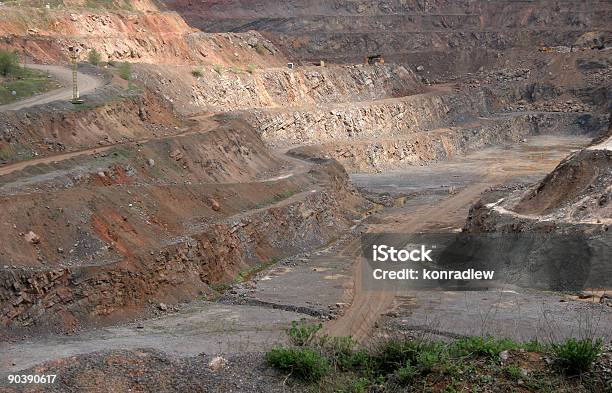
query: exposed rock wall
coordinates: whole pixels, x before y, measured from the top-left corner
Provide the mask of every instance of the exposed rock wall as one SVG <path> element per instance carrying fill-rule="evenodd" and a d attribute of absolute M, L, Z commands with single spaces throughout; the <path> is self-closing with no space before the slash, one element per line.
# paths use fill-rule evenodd
<path fill-rule="evenodd" d="M 78 266 L 48 270 L 4 269 L 0 272 L 0 320 L 7 335 L 13 331 L 22 332 L 24 327 L 39 331 L 71 331 L 82 324 L 101 323 L 121 317 L 122 313 L 144 309 L 149 302 L 187 300 L 203 293 L 210 293 L 210 285 L 230 281 L 242 270 L 268 259 L 287 256 L 300 252 L 304 249 L 324 245 L 346 230 L 351 224 L 348 206 L 353 198 L 347 189 L 346 176 L 331 162 L 318 169 L 319 173 L 326 173 L 334 182 L 329 188 L 308 195 L 303 199 L 211 224 L 184 239 L 158 249 L 116 262 L 100 266 Z"/>
<path fill-rule="evenodd" d="M 477 116 L 489 113 L 491 103 L 489 94 L 483 90 L 468 94 L 444 93 L 428 93 L 395 99 L 381 100 L 373 102 L 338 105 L 333 105 L 327 108 L 299 108 L 287 110 L 254 110 L 247 114 L 248 121 L 261 131 L 263 140 L 274 146 L 288 146 L 302 144 L 312 144 L 350 140 L 388 138 L 437 128 L 450 125 L 454 122 L 465 122 Z"/>
<path fill-rule="evenodd" d="M 171 12 L 83 11 L 73 12 L 61 9 L 46 10 L 27 7 L 15 7 L 3 6 L 3 11 L 0 15 L 0 47 L 7 47 L 28 55 L 27 61 L 51 62 L 68 61 L 68 46 L 74 46 L 80 49 L 80 58 L 86 61 L 89 50 L 95 49 L 100 53 L 103 61 L 111 60 L 160 64 L 196 64 L 200 63 L 229 65 L 250 63 L 257 65 L 280 65 L 287 62 L 272 43 L 256 32 L 240 33 L 206 34 L 190 28 L 179 15 Z"/>
<path fill-rule="evenodd" d="M 349 62 L 360 61 L 366 55 L 381 54 L 395 58 L 415 52 L 432 52 L 489 48 L 503 50 L 514 47 L 535 48 L 541 45 L 550 46 L 578 44 L 584 33 L 603 33 L 603 42 L 610 40 L 609 18 L 612 11 L 606 1 L 595 1 L 586 3 L 542 0 L 526 3 L 507 1 L 470 1 L 463 2 L 441 1 L 373 1 L 359 0 L 328 2 L 319 0 L 278 2 L 266 1 L 253 5 L 240 0 L 219 2 L 215 1 L 194 2 L 183 0 L 163 0 L 167 7 L 180 13 L 191 25 L 206 31 L 233 31 L 254 30 L 264 32 L 293 58 L 307 60 L 323 59 Z"/>
<path fill-rule="evenodd" d="M 58 103 L 42 108 L 27 109 L 15 112 L 0 112 L 0 162 L 10 163 L 62 152 L 78 150 L 95 147 L 100 147 L 121 142 L 146 139 L 167 133 L 176 133 L 174 126 L 178 124 L 178 119 L 172 114 L 168 105 L 150 94 L 122 96 L 114 89 L 107 89 L 99 103 L 93 98 L 87 101 L 94 102 L 86 107 L 74 109 L 69 103 Z"/>
<path fill-rule="evenodd" d="M 153 91 L 162 95 L 174 104 L 175 109 L 183 113 L 197 112 L 202 110 L 221 111 L 259 107 L 274 107 L 278 108 L 297 107 L 309 108 L 313 106 L 344 102 L 353 102 L 405 96 L 422 92 L 424 88 L 412 72 L 400 66 L 299 67 L 293 70 L 286 68 L 222 68 L 207 67 L 195 68 L 201 74 L 196 76 L 192 75 L 193 68 L 175 67 L 162 69 L 152 65 L 137 67 L 137 77 Z"/>
<path fill-rule="evenodd" d="M 553 113 L 541 113 L 539 114 L 517 114 L 491 117 L 456 127 L 410 132 L 391 137 L 383 136 L 382 138 L 367 140 L 357 138 L 353 140 L 343 140 L 339 137 L 337 142 L 329 142 L 319 145 L 300 147 L 291 150 L 292 154 L 303 157 L 333 158 L 342 163 L 349 172 L 372 172 L 396 169 L 413 165 L 423 165 L 433 161 L 445 160 L 459 154 L 463 154 L 489 146 L 518 141 L 530 135 L 555 134 L 564 134 L 573 135 L 590 134 L 595 130 L 599 130 L 599 125 L 606 120 L 605 116 L 600 117 L 588 115 L 589 121 L 584 120 L 584 115 Z"/>

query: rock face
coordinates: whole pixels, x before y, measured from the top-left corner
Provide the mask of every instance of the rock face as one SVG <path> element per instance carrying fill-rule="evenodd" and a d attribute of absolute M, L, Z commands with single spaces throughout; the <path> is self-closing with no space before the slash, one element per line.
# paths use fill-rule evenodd
<path fill-rule="evenodd" d="M 95 49 L 100 53 L 102 61 L 146 62 L 158 64 L 199 64 L 203 62 L 230 66 L 235 64 L 272 65 L 287 64 L 281 54 L 271 42 L 256 32 L 240 33 L 208 34 L 195 31 L 178 15 L 172 12 L 148 11 L 144 13 L 121 10 L 68 12 L 60 8 L 47 10 L 44 15 L 34 8 L 4 5 L 0 20 L 0 35 L 7 38 L 0 46 L 16 49 L 20 52 L 27 52 L 31 60 L 42 62 L 69 61 L 65 48 L 72 46 L 79 48 L 81 59 L 86 61 L 89 50 Z M 27 25 L 18 22 L 27 19 Z"/>
<path fill-rule="evenodd" d="M 280 146 L 285 145 L 310 144 L 364 139 L 394 137 L 408 134 L 418 131 L 425 131 L 448 125 L 462 118 L 465 119 L 489 112 L 488 96 L 484 90 L 470 95 L 444 94 L 427 94 L 408 96 L 402 98 L 359 103 L 329 106 L 325 108 L 300 108 L 279 112 L 275 111 L 255 110 L 248 115 L 249 122 L 259 129 L 263 138 L 267 143 Z"/>
<path fill-rule="evenodd" d="M 200 124 L 190 132 L 117 146 L 106 154 L 88 155 L 43 166 L 32 173 L 18 171 L 2 177 L 0 182 L 1 218 L 13 229 L 0 232 L 0 244 L 10 244 L 0 255 L 0 312 L 1 334 L 21 334 L 25 331 L 69 331 L 94 322 L 103 324 L 125 313 L 144 313 L 148 303 L 170 305 L 178 299 L 190 300 L 202 293 L 209 293 L 213 284 L 231 281 L 240 272 L 262 261 L 291 255 L 326 244 L 351 226 L 365 202 L 349 187 L 347 173 L 334 161 L 320 162 L 281 179 L 260 182 L 262 174 L 279 172 L 288 163 L 268 150 L 255 130 L 245 122 L 230 116 L 217 116 L 211 128 L 203 131 Z M 154 160 L 155 166 L 148 165 L 148 160 Z"/>
<path fill-rule="evenodd" d="M 165 6 L 178 12 L 192 25 L 206 31 L 228 31 L 257 30 L 263 32 L 296 59 L 361 62 L 366 55 L 381 54 L 390 59 L 411 62 L 412 53 L 459 53 L 482 52 L 484 48 L 496 50 L 506 50 L 510 48 L 566 45 L 568 42 L 591 47 L 600 35 L 609 39 L 609 10 L 605 1 L 594 1 L 588 3 L 541 1 L 531 2 L 527 5 L 511 1 L 439 1 L 427 2 L 399 1 L 371 1 L 363 0 L 332 2 L 321 0 L 300 1 L 294 0 L 281 2 L 265 0 L 254 6 L 249 1 L 237 0 L 220 2 L 208 1 L 164 0 Z M 583 37 L 590 33 L 595 37 Z"/>
<path fill-rule="evenodd" d="M 173 102 L 176 109 L 184 113 L 197 112 L 205 109 L 219 111 L 255 108 L 277 108 L 323 106 L 334 103 L 366 101 L 405 96 L 423 92 L 424 88 L 412 71 L 400 66 L 351 66 L 307 67 L 291 70 L 287 68 L 248 69 L 242 68 L 228 68 L 216 69 L 205 67 L 199 70 L 202 76 L 195 79 L 191 74 L 192 68 L 180 67 L 170 70 L 163 70 L 164 77 L 160 77 L 161 71 L 158 67 L 151 65 L 138 66 L 138 79 L 143 81 L 154 91 L 162 92 Z"/>

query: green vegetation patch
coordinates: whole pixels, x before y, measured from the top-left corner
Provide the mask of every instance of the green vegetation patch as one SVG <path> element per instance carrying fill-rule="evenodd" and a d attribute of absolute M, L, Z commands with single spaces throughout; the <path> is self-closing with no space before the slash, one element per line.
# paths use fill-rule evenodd
<path fill-rule="evenodd" d="M 14 53 L 2 50 L 0 50 L 0 105 L 11 103 L 31 96 L 58 88 L 59 84 L 54 79 L 50 78 L 46 72 L 25 68 L 20 66 L 18 56 Z"/>
<path fill-rule="evenodd" d="M 321 323 L 313 324 L 304 320 L 292 323 L 287 332 L 291 345 L 275 348 L 266 354 L 267 363 L 286 375 L 289 381 L 293 378 L 309 392 L 452 392 L 470 391 L 573 392 L 584 392 L 605 391 L 605 378 L 592 371 L 591 366 L 601 351 L 601 341 L 570 339 L 558 344 L 544 345 L 536 341 L 522 343 L 509 339 L 497 339 L 490 337 L 471 337 L 448 341 L 393 337 L 379 340 L 365 347 L 357 344 L 349 337 L 329 337 L 320 335 Z"/>

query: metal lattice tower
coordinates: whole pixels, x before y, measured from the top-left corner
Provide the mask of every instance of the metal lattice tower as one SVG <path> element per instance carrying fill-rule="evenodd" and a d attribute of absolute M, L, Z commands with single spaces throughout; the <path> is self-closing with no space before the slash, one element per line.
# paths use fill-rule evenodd
<path fill-rule="evenodd" d="M 78 82 L 77 78 L 78 56 L 78 48 L 71 46 L 70 45 L 69 49 L 72 66 L 72 72 L 73 92 L 72 103 L 80 103 L 82 102 L 79 98 Z"/>

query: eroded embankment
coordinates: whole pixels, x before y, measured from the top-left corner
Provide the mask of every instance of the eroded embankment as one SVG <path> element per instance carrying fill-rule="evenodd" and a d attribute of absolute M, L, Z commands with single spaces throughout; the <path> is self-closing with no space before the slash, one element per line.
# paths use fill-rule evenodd
<path fill-rule="evenodd" d="M 0 291 L 1 315 L 4 333 L 31 331 L 70 331 L 82 325 L 108 322 L 142 313 L 150 302 L 189 300 L 210 290 L 211 285 L 233 280 L 239 273 L 261 263 L 326 244 L 351 226 L 363 201 L 349 186 L 346 172 L 332 161 L 309 165 L 292 165 L 270 153 L 253 130 L 241 121 L 225 117 L 218 128 L 111 149 L 99 155 L 75 158 L 66 162 L 31 168 L 24 172 L 3 178 L 2 192 L 3 218 Z"/>
<path fill-rule="evenodd" d="M 504 233 L 517 234 L 517 249 L 528 247 L 532 239 L 538 239 L 538 251 L 547 254 L 544 259 L 531 249 L 528 257 L 530 276 L 522 278 L 527 286 L 543 284 L 545 289 L 569 291 L 600 289 L 607 292 L 611 285 L 610 247 L 611 241 L 609 230 L 612 220 L 610 201 L 612 197 L 612 152 L 610 148 L 611 141 L 609 132 L 607 137 L 593 145 L 568 156 L 549 174 L 536 184 L 494 188 L 486 193 L 471 208 L 463 230 L 475 233 Z M 518 265 L 525 262 L 519 259 Z M 602 296 L 600 302 L 605 303 Z"/>
<path fill-rule="evenodd" d="M 123 142 L 145 139 L 178 132 L 178 120 L 171 112 L 167 104 L 148 92 L 141 94 L 126 94 L 113 87 L 106 87 L 104 92 L 100 92 L 97 97 L 87 97 L 88 103 L 83 106 L 73 107 L 68 103 L 59 102 L 47 106 L 0 113 L 0 163 L 8 164 L 62 153 L 112 145 Z"/>

